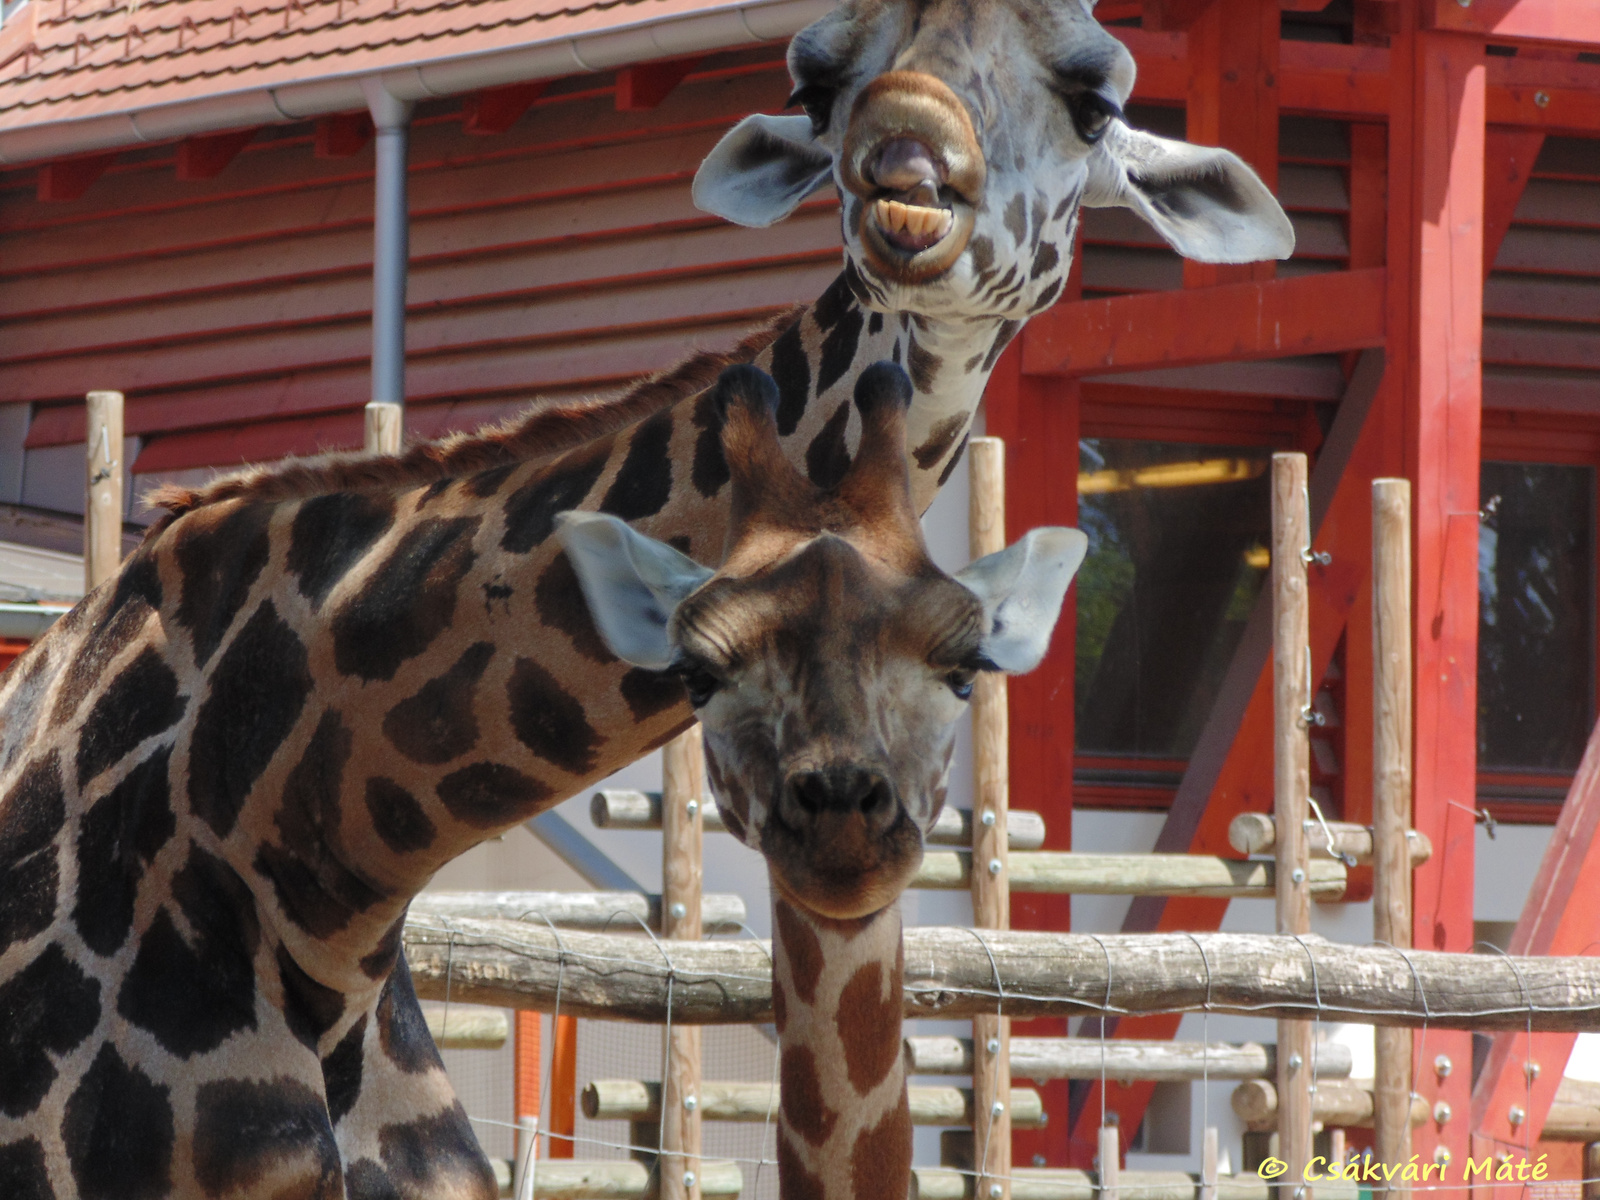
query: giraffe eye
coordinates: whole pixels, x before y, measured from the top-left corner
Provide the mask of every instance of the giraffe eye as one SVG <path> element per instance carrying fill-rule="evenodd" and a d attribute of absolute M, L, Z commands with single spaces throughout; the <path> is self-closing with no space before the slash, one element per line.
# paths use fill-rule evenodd
<path fill-rule="evenodd" d="M 812 122 L 813 136 L 819 136 L 826 132 L 830 121 L 833 103 L 837 93 L 836 89 L 824 85 L 807 83 L 799 85 L 790 95 L 786 107 L 800 106 Z"/>
<path fill-rule="evenodd" d="M 1079 136 L 1087 143 L 1092 145 L 1100 140 L 1113 119 L 1120 119 L 1124 115 L 1117 103 L 1094 91 L 1081 91 L 1066 97 L 1067 107 Z"/>
<path fill-rule="evenodd" d="M 687 690 L 691 706 L 697 709 L 704 706 L 721 686 L 721 681 L 707 669 L 696 665 L 687 665 L 680 668 L 676 672 Z"/>
<path fill-rule="evenodd" d="M 976 674 L 972 669 L 958 669 L 949 672 L 945 677 L 945 681 L 957 698 L 964 701 L 970 699 L 973 691 Z"/>

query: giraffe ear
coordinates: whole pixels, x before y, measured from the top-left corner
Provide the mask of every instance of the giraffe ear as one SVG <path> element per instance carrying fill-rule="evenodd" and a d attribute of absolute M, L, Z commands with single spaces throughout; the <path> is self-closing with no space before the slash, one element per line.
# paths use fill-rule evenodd
<path fill-rule="evenodd" d="M 1024 673 L 1035 669 L 1046 653 L 1067 590 L 1087 551 L 1088 539 L 1080 530 L 1060 527 L 1045 527 L 1033 530 L 1006 549 L 977 560 L 954 577 L 981 599 L 988 626 L 980 649 L 987 660 L 1007 673 Z"/>
<path fill-rule="evenodd" d="M 613 653 L 630 664 L 659 671 L 671 665 L 674 655 L 668 633 L 669 620 L 679 604 L 714 573 L 671 547 L 638 533 L 613 515 L 567 512 L 557 516 L 557 532 L 576 573 L 595 625 Z"/>
<path fill-rule="evenodd" d="M 695 206 L 743 226 L 767 227 L 787 217 L 805 198 L 830 183 L 832 176 L 832 155 L 814 140 L 810 117 L 756 114 L 746 118 L 725 135 L 702 163 L 693 182 L 692 195 Z"/>
<path fill-rule="evenodd" d="M 1112 120 L 1088 159 L 1089 179 L 1082 203 L 1092 207 L 1126 206 L 1137 213 L 1183 256 L 1199 262 L 1237 263 L 1289 258 L 1295 246 L 1295 232 L 1285 212 L 1255 172 L 1236 155 L 1220 148 L 1198 146 L 1132 129 L 1119 120 Z"/>

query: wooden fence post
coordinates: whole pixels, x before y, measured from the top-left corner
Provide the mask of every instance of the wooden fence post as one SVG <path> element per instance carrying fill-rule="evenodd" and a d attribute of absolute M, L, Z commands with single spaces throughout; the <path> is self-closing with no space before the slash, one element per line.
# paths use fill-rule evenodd
<path fill-rule="evenodd" d="M 698 941 L 702 933 L 702 805 L 706 802 L 705 767 L 701 727 L 697 724 L 664 747 L 662 810 L 663 846 L 662 930 L 666 940 Z M 700 1111 L 702 1036 L 699 1026 L 672 1024 L 668 1032 L 667 1071 L 662 1097 L 659 1173 L 661 1200 L 700 1200 L 702 1189 L 702 1115 Z"/>
<path fill-rule="evenodd" d="M 1412 946 L 1412 868 L 1406 840 L 1412 820 L 1411 487 L 1406 479 L 1380 479 L 1373 481 L 1373 761 L 1374 939 L 1404 950 Z M 1375 1030 L 1374 1154 L 1381 1164 L 1405 1163 L 1410 1159 L 1413 1035 L 1409 1029 L 1379 1025 Z M 1388 1187 L 1374 1186 L 1374 1200 L 1406 1196 L 1411 1190 L 1401 1182 Z"/>
<path fill-rule="evenodd" d="M 974 775 L 973 865 L 971 883 L 975 927 L 979 929 L 1008 929 L 1010 924 L 1008 854 L 1008 718 L 1006 678 L 995 671 L 978 676 L 972 700 Z M 1009 1200 L 1011 1192 L 1010 1019 L 988 1014 L 973 1018 L 973 1094 L 975 1197 L 979 1200 Z M 969 446 L 970 555 L 975 559 L 1005 548 L 1005 445 L 999 438 L 973 438 Z"/>
<path fill-rule="evenodd" d="M 399 454 L 403 437 L 404 409 L 400 404 L 371 402 L 364 407 L 364 448 L 368 454 Z"/>
<path fill-rule="evenodd" d="M 123 461 L 124 395 L 115 391 L 91 391 L 87 395 L 85 542 L 84 558 L 86 591 L 92 590 L 117 572 L 122 558 L 124 467 Z"/>
<path fill-rule="evenodd" d="M 1313 685 L 1309 663 L 1309 604 L 1306 553 L 1310 547 L 1307 457 L 1297 452 L 1273 455 L 1271 578 L 1273 590 L 1273 642 L 1275 727 L 1276 929 L 1281 935 L 1310 933 L 1309 863 L 1304 822 L 1309 813 L 1309 719 Z M 1303 1177 L 1312 1153 L 1312 1025 L 1309 1021 L 1285 1019 L 1278 1022 L 1277 1089 L 1279 1101 L 1280 1156 L 1287 1165 L 1279 1189 L 1280 1200 L 1310 1199 Z"/>

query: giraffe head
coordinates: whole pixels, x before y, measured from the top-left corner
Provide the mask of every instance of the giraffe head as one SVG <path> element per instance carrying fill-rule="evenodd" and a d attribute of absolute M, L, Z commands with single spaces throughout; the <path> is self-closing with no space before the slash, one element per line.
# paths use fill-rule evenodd
<path fill-rule="evenodd" d="M 794 37 L 787 56 L 802 116 L 750 116 L 727 135 L 699 168 L 694 192 L 697 205 L 743 225 L 766 226 L 788 215 L 805 197 L 832 181 L 841 195 L 845 249 L 856 294 L 869 307 L 938 316 L 1024 318 L 1052 304 L 1065 284 L 1080 204 L 1131 207 L 1184 256 L 1205 262 L 1239 262 L 1288 257 L 1294 232 L 1281 208 L 1253 171 L 1230 152 L 1165 139 L 1128 127 L 1121 111 L 1136 76 L 1132 56 L 1092 16 L 1093 0 L 847 0 Z"/>
<path fill-rule="evenodd" d="M 854 394 L 863 429 L 859 453 L 837 487 L 821 490 L 792 467 L 781 448 L 774 418 L 778 391 L 756 367 L 730 367 L 717 385 L 722 457 L 732 482 L 732 514 L 723 565 L 714 572 L 607 515 L 566 513 L 560 531 L 598 628 L 620 659 L 682 676 L 703 726 L 711 784 L 729 830 L 767 857 L 775 885 L 791 902 L 830 918 L 858 917 L 881 910 L 905 887 L 922 859 L 922 838 L 943 805 L 955 730 L 979 670 L 1027 671 L 1043 658 L 1069 581 L 1082 558 L 1087 540 L 1075 529 L 1043 528 L 951 577 L 930 561 L 910 496 L 903 426 L 912 384 L 899 366 L 881 362 L 863 373 Z"/>

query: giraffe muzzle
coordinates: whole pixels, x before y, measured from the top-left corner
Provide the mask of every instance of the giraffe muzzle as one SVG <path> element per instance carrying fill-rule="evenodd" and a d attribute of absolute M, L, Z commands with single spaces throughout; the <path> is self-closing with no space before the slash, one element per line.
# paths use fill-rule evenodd
<path fill-rule="evenodd" d="M 913 71 L 894 71 L 879 77 L 863 89 L 854 106 L 843 149 L 840 174 L 846 187 L 866 203 L 854 207 L 857 234 L 869 269 L 888 280 L 903 283 L 924 283 L 943 275 L 957 261 L 971 237 L 986 177 L 986 166 L 968 110 L 951 89 L 936 77 Z"/>

